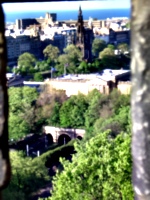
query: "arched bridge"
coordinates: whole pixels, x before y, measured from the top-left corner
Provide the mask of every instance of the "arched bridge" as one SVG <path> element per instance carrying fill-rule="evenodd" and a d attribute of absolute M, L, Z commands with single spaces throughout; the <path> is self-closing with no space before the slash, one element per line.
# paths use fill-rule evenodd
<path fill-rule="evenodd" d="M 85 131 L 86 130 L 81 129 L 77 129 L 61 128 L 48 126 L 44 126 L 43 128 L 44 133 L 48 135 L 52 138 L 53 142 L 64 143 L 66 143 L 72 139 L 79 138 L 77 139 L 82 139 L 84 137 Z"/>

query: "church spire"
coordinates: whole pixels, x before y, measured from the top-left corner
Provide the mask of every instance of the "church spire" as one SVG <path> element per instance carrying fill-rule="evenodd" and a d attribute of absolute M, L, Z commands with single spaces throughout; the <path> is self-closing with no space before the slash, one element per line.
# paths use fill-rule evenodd
<path fill-rule="evenodd" d="M 79 16 L 82 16 L 82 13 L 81 6 L 79 6 Z"/>
<path fill-rule="evenodd" d="M 79 6 L 78 16 L 78 20 L 77 25 L 78 33 L 84 34 L 83 33 L 84 26 L 82 25 L 84 25 L 82 11 L 81 6 Z"/>
<path fill-rule="evenodd" d="M 84 24 L 82 12 L 81 6 L 79 6 L 78 14 L 77 29 L 77 35 L 76 44 L 82 52 L 84 58 Z"/>

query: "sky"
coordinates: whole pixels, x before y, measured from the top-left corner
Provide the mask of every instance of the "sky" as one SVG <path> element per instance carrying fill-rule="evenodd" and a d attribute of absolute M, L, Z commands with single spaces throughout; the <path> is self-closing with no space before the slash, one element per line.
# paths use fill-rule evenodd
<path fill-rule="evenodd" d="M 5 13 L 6 12 L 16 12 L 35 11 L 46 11 L 47 9 L 52 11 L 55 10 L 78 10 L 80 4 L 83 10 L 88 9 L 103 9 L 123 8 L 130 8 L 130 0 L 102 0 L 96 1 L 92 0 L 94 1 L 72 1 L 56 2 L 52 2 L 32 3 L 8 3 L 2 4 Z"/>

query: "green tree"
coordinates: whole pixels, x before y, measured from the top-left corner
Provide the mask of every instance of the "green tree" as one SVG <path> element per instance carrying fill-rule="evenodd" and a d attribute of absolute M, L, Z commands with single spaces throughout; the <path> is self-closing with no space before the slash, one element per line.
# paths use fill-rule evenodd
<path fill-rule="evenodd" d="M 70 62 L 69 57 L 67 54 L 63 54 L 58 57 L 58 62 L 60 63 L 57 63 L 55 67 L 56 67 L 57 70 L 59 75 L 65 74 L 66 72 L 66 75 L 69 71 L 70 73 L 70 66 L 69 68 L 67 67 L 71 65 L 67 64 Z M 74 68 L 74 63 L 73 66 Z"/>
<path fill-rule="evenodd" d="M 11 167 L 12 175 L 11 180 L 9 185 L 3 192 L 3 199 L 6 200 L 10 199 L 13 200 L 20 199 L 18 200 L 23 200 L 30 199 L 33 192 L 35 192 L 44 185 L 48 183 L 49 179 L 47 172 L 47 170 L 42 162 L 41 163 L 39 158 L 37 163 L 36 159 L 35 162 L 32 158 L 26 157 L 24 156 L 22 152 L 12 151 L 10 151 L 10 155 Z"/>
<path fill-rule="evenodd" d="M 11 73 L 11 70 L 9 66 L 7 66 L 7 73 Z"/>
<path fill-rule="evenodd" d="M 103 51 L 104 47 L 105 49 L 106 47 L 107 46 L 105 41 L 97 38 L 96 37 L 93 41 L 92 46 L 92 53 L 96 56 L 98 56 L 99 52 Z"/>
<path fill-rule="evenodd" d="M 110 105 L 112 109 L 114 114 L 118 114 L 120 108 L 125 107 L 131 106 L 130 105 L 130 95 L 126 95 L 122 94 L 116 89 L 114 89 L 109 95 L 108 97 Z"/>
<path fill-rule="evenodd" d="M 17 140 L 22 138 L 23 137 L 27 134 L 30 133 L 30 129 L 28 124 L 22 119 L 22 116 L 20 112 L 18 115 L 17 115 L 13 113 L 10 113 L 9 116 L 9 139 L 17 141 Z"/>
<path fill-rule="evenodd" d="M 89 69 L 88 63 L 86 61 L 82 61 L 79 66 L 78 69 L 78 73 L 89 73 L 90 72 Z"/>
<path fill-rule="evenodd" d="M 131 22 L 127 22 L 129 23 L 126 23 L 126 28 L 129 29 L 130 29 L 131 25 Z"/>
<path fill-rule="evenodd" d="M 111 44 L 109 44 L 108 43 L 107 48 L 114 50 L 115 50 L 115 46 Z"/>
<path fill-rule="evenodd" d="M 62 127 L 69 128 L 83 128 L 85 123 L 85 119 L 84 114 L 87 108 L 87 105 L 86 98 L 83 94 L 79 94 L 75 96 L 71 96 L 67 101 L 65 101 L 60 109 L 60 124 Z"/>
<path fill-rule="evenodd" d="M 99 53 L 99 58 L 101 59 L 108 56 L 114 56 L 114 50 L 111 48 L 108 47 L 106 48 L 102 51 Z"/>
<path fill-rule="evenodd" d="M 36 63 L 36 67 L 35 67 L 37 72 L 41 71 L 39 72 L 41 72 L 45 71 L 50 70 L 51 67 L 50 66 L 51 62 L 49 60 L 48 58 L 48 60 L 38 61 Z"/>
<path fill-rule="evenodd" d="M 100 93 L 97 89 L 95 89 L 92 91 L 87 95 L 88 107 L 85 113 L 85 126 L 88 130 L 91 126 L 92 128 L 94 123 L 100 116 L 100 99 L 102 95 Z"/>
<path fill-rule="evenodd" d="M 96 133 L 100 131 L 102 132 L 110 128 L 112 135 L 116 135 L 123 131 L 127 132 L 125 131 L 131 132 L 130 107 L 130 99 L 128 95 L 122 95 L 117 91 L 118 90 L 114 91 L 108 95 L 100 94 L 98 90 L 96 90 L 96 89 L 92 91 L 87 95 L 88 107 L 85 113 L 85 123 L 86 131 L 85 138 L 86 140 L 90 138 Z"/>
<path fill-rule="evenodd" d="M 58 59 L 59 63 L 61 64 L 56 67 L 61 67 L 59 68 L 61 69 L 57 68 L 58 71 L 63 71 L 64 73 L 64 68 L 66 64 L 66 67 L 67 65 L 66 70 L 68 73 L 77 73 L 78 69 L 77 67 L 79 64 L 79 63 L 82 59 L 82 54 L 78 47 L 74 46 L 76 45 L 70 44 L 72 45 L 68 45 L 64 50 L 64 52 L 65 54 L 60 55 Z"/>
<path fill-rule="evenodd" d="M 116 135 L 121 134 L 119 133 L 123 131 L 126 132 L 131 132 L 130 121 L 130 108 L 129 107 L 125 107 L 118 109 L 120 110 L 119 113 L 113 116 L 112 114 L 112 116 L 107 118 L 108 119 L 100 118 L 94 123 L 94 132 L 98 133 L 100 131 L 104 132 L 102 131 L 110 130 L 110 133 L 112 137 L 116 137 Z"/>
<path fill-rule="evenodd" d="M 67 97 L 64 91 L 60 90 L 56 90 L 54 89 L 49 85 L 44 85 L 42 89 L 41 87 L 41 91 L 36 103 L 36 108 L 35 113 L 36 117 L 35 118 L 37 131 L 42 129 L 43 124 L 46 124 L 54 126 L 60 126 L 59 113 L 60 108 L 65 100 L 67 99 Z"/>
<path fill-rule="evenodd" d="M 122 43 L 117 46 L 118 50 L 120 50 L 120 52 L 124 54 L 124 53 L 129 51 L 129 47 L 127 43 Z"/>
<path fill-rule="evenodd" d="M 115 138 L 113 139 L 110 137 L 108 132 L 103 132 L 105 133 L 100 133 L 94 137 L 88 142 L 83 144 L 75 145 L 75 149 L 77 153 L 72 157 L 72 164 L 68 161 L 61 159 L 64 169 L 64 171 L 60 173 L 58 172 L 53 182 L 53 186 L 52 197 L 47 198 L 50 200 L 80 200 L 78 199 L 87 200 L 99 199 L 110 200 L 117 200 L 126 199 L 133 200 L 133 193 L 131 179 L 131 156 L 130 152 L 131 140 L 131 135 L 125 134 L 124 133 L 120 134 Z"/>
<path fill-rule="evenodd" d="M 16 70 L 16 73 L 21 73 L 19 74 L 25 75 L 34 73 L 35 69 L 34 66 L 35 68 L 36 59 L 34 55 L 26 52 L 26 53 L 21 54 L 18 59 L 18 68 L 14 69 Z"/>
<path fill-rule="evenodd" d="M 43 55 L 44 53 L 45 58 L 49 59 L 53 62 L 54 62 L 57 60 L 59 53 L 59 51 L 58 47 L 54 46 L 50 44 L 51 45 L 48 45 L 43 51 Z"/>
<path fill-rule="evenodd" d="M 9 95 L 9 135 L 10 139 L 16 139 L 16 140 L 24 136 L 34 129 L 34 124 L 35 112 L 34 114 L 35 106 L 35 102 L 38 96 L 38 94 L 35 88 L 26 87 L 16 88 L 11 87 L 8 91 Z"/>
<path fill-rule="evenodd" d="M 37 72 L 39 73 L 35 73 L 34 76 L 34 81 L 43 81 L 44 79 L 41 73 Z"/>
<path fill-rule="evenodd" d="M 47 119 L 46 121 L 48 125 L 57 126 L 55 127 L 59 126 L 58 127 L 60 126 L 60 122 L 59 111 L 61 107 L 61 104 L 57 102 L 56 101 L 52 107 L 50 115 Z"/>
<path fill-rule="evenodd" d="M 101 60 L 101 64 L 102 64 L 104 68 L 109 68 L 113 69 L 116 68 L 114 69 L 118 68 L 119 62 L 117 58 L 114 53 L 114 50 L 111 48 L 108 47 L 106 48 L 102 51 L 99 53 L 99 57 Z"/>

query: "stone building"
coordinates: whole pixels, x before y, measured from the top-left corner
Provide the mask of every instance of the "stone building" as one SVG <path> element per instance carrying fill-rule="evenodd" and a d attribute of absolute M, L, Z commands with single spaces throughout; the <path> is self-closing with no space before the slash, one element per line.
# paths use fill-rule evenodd
<path fill-rule="evenodd" d="M 71 29 L 69 30 L 63 30 L 62 33 L 64 35 L 65 39 L 65 47 L 68 45 L 74 44 L 75 46 L 76 42 L 76 29 Z"/>
<path fill-rule="evenodd" d="M 40 24 L 35 20 L 37 19 L 16 19 L 16 29 L 25 29 L 29 26 L 34 24 L 38 25 L 36 24 Z"/>
<path fill-rule="evenodd" d="M 33 19 L 35 18 L 20 19 L 16 19 L 16 29 L 23 29 L 23 30 L 30 26 L 31 25 L 35 25 L 33 24 L 38 25 L 40 24 L 41 26 L 43 23 L 56 22 L 57 18 L 57 14 L 55 13 L 46 13 L 45 18 L 41 18 Z"/>
<path fill-rule="evenodd" d="M 92 43 L 94 38 L 93 34 L 93 30 L 91 26 L 91 28 L 85 28 L 84 25 L 83 17 L 81 7 L 79 7 L 78 19 L 77 24 L 77 30 L 76 35 L 77 33 L 76 43 L 76 47 L 77 45 L 82 52 L 83 56 L 84 61 L 85 60 L 90 61 L 92 60 Z"/>
<path fill-rule="evenodd" d="M 109 29 L 109 43 L 115 44 L 124 43 L 125 43 L 129 44 L 130 42 L 130 30 L 127 30 L 115 31 L 111 29 Z"/>
<path fill-rule="evenodd" d="M 6 36 L 7 52 L 8 66 L 12 66 L 17 64 L 17 60 L 20 55 L 26 52 L 32 53 L 33 54 L 38 58 L 42 57 L 41 56 L 41 44 L 40 40 L 38 36 L 36 37 L 32 37 L 24 35 L 20 35 L 15 37 L 11 36 Z"/>
<path fill-rule="evenodd" d="M 66 36 L 62 34 L 55 34 L 53 37 L 53 39 L 48 39 L 50 38 L 45 39 L 42 41 L 41 42 L 41 49 L 42 53 L 43 51 L 46 47 L 47 46 L 51 44 L 52 45 L 58 47 L 58 48 L 61 54 L 62 52 L 63 54 L 63 50 L 66 46 Z"/>

